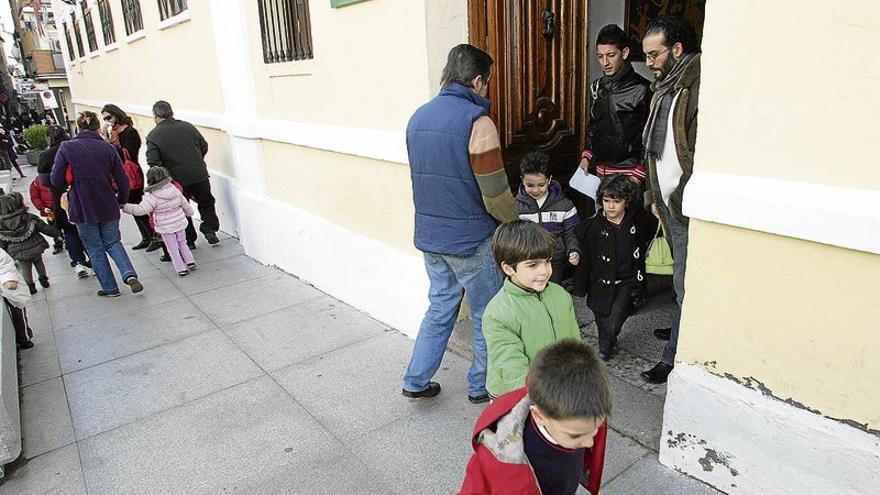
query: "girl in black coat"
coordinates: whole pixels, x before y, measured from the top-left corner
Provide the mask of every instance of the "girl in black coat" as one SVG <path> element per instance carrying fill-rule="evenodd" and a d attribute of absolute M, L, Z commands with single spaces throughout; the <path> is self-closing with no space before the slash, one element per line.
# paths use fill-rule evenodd
<path fill-rule="evenodd" d="M 633 203 L 638 199 L 639 186 L 626 174 L 612 174 L 605 177 L 598 191 L 597 199 L 604 206 L 593 218 L 582 223 L 576 230 L 582 254 L 576 271 L 574 295 L 582 297 L 587 294 L 587 304 L 595 314 L 599 337 L 599 357 L 607 361 L 615 351 L 618 336 L 624 323 L 633 310 L 634 299 L 642 298 L 645 293 L 645 260 L 648 246 L 656 232 L 657 218 Z"/>
<path fill-rule="evenodd" d="M 33 278 L 32 267 L 36 268 L 41 285 L 47 289 L 50 285 L 45 266 L 42 259 L 42 254 L 49 246 L 43 235 L 55 238 L 61 235 L 60 231 L 44 222 L 35 215 L 28 213 L 18 192 L 0 197 L 0 247 L 19 263 L 20 271 L 30 290 L 30 294 L 35 294 L 37 290 Z"/>

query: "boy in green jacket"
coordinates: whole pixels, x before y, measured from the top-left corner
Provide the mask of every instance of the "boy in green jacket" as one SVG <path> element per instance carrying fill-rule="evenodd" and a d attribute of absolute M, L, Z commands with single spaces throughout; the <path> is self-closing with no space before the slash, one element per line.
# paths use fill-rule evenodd
<path fill-rule="evenodd" d="M 557 244 L 552 234 L 534 222 L 516 220 L 500 225 L 493 237 L 493 252 L 495 260 L 506 276 L 503 287 L 488 304 L 483 315 L 483 331 L 488 350 L 487 390 L 491 396 L 496 397 L 525 386 L 525 380 L 531 360 L 545 346 L 564 339 L 581 339 L 571 297 L 565 289 L 550 281 L 552 270 L 551 261 Z"/>

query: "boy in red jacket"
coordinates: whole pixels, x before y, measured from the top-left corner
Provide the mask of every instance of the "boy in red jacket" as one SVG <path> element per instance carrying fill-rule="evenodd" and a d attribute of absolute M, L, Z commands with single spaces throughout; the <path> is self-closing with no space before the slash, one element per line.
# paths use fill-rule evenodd
<path fill-rule="evenodd" d="M 45 219 L 48 224 L 61 230 L 55 222 L 53 207 L 54 203 L 51 190 L 40 182 L 39 176 L 32 181 L 29 189 L 31 200 L 34 207 L 39 211 L 39 215 Z M 64 251 L 63 242 L 63 237 L 59 237 L 54 240 L 54 248 L 52 254 L 55 255 Z"/>
<path fill-rule="evenodd" d="M 469 462 L 459 495 L 484 495 L 514 493 L 525 495 L 574 495 L 580 483 L 593 495 L 598 495 L 604 461 L 607 430 L 606 420 L 611 412 L 611 396 L 605 370 L 589 346 L 577 340 L 567 339 L 552 344 L 539 351 L 531 363 L 527 379 L 527 386 L 499 397 L 486 408 L 476 423 L 472 439 L 474 454 Z"/>

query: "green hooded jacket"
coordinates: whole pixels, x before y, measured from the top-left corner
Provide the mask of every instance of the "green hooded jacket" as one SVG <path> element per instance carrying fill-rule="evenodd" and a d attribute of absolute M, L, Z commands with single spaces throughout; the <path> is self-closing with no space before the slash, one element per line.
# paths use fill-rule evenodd
<path fill-rule="evenodd" d="M 496 397 L 525 386 L 525 380 L 531 360 L 545 346 L 566 338 L 581 339 L 570 294 L 560 286 L 551 282 L 541 294 L 518 287 L 508 278 L 501 289 L 487 305 L 482 318 L 482 330 L 488 347 L 487 391 Z"/>

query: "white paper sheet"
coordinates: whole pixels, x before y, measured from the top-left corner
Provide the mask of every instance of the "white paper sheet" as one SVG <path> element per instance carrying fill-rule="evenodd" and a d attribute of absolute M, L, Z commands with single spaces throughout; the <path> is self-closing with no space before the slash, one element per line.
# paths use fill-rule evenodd
<path fill-rule="evenodd" d="M 586 173 L 579 166 L 578 168 L 570 180 L 569 185 L 576 190 L 596 200 L 598 187 L 601 183 L 601 179 L 594 175 Z"/>

